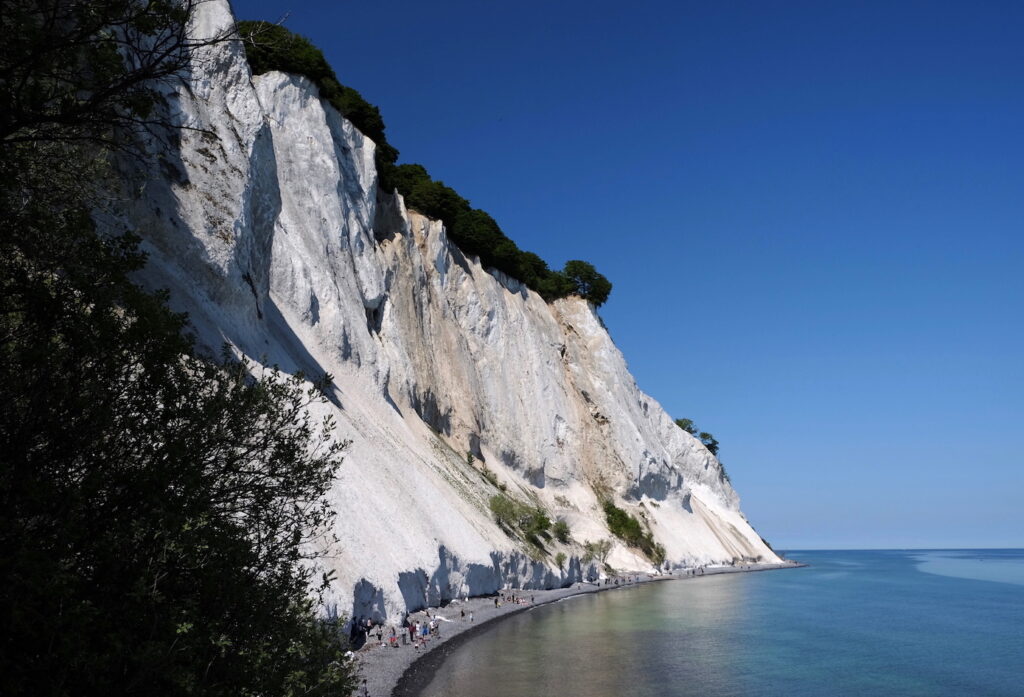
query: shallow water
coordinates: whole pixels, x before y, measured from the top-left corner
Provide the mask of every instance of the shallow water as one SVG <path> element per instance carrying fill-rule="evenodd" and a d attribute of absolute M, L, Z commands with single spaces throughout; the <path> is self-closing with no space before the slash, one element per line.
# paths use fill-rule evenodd
<path fill-rule="evenodd" d="M 704 577 L 687 581 L 650 584 L 625 590 L 584 596 L 547 606 L 499 622 L 448 659 L 423 691 L 424 697 L 662 697 L 669 695 L 795 697 L 897 695 L 938 697 L 972 695 L 1019 697 L 1024 690 L 1024 550 L 836 551 L 792 552 L 788 556 L 811 564 L 811 568 Z"/>

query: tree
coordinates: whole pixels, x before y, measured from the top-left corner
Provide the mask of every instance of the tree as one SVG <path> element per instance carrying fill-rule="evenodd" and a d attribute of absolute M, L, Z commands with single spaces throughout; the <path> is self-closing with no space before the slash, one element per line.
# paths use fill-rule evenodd
<path fill-rule="evenodd" d="M 565 521 L 560 519 L 553 525 L 553 533 L 558 541 L 564 544 L 568 543 L 570 538 L 570 529 L 568 523 Z"/>
<path fill-rule="evenodd" d="M 563 552 L 558 552 L 555 557 L 555 561 L 560 571 L 560 572 L 564 572 L 564 566 L 568 556 Z"/>
<path fill-rule="evenodd" d="M 192 53 L 200 47 L 228 39 L 229 31 L 213 37 L 196 37 L 189 32 L 189 17 L 204 0 L 157 1 L 129 0 L 0 0 L 0 30 L 5 38 L 0 50 L 0 140 L 6 145 L 17 143 L 100 141 L 107 146 L 131 143 L 122 133 L 167 125 L 158 109 L 161 85 L 179 81 Z"/>
<path fill-rule="evenodd" d="M 608 299 L 612 288 L 612 284 L 604 276 L 597 272 L 593 265 L 587 262 L 578 260 L 569 260 L 565 265 L 562 272 L 574 286 L 574 292 L 599 307 Z"/>
<path fill-rule="evenodd" d="M 697 427 L 691 419 L 682 418 L 675 420 L 675 424 L 680 428 L 697 438 L 711 453 L 717 457 L 719 444 L 712 434 L 704 431 L 698 431 Z"/>
<path fill-rule="evenodd" d="M 320 400 L 328 378 L 315 385 L 229 358 L 198 357 L 185 333 L 186 319 L 167 310 L 164 296 L 145 293 L 130 278 L 146 262 L 133 232 L 116 238 L 98 233 L 89 212 L 104 207 L 109 149 L 114 141 L 130 145 L 133 131 L 160 125 L 158 82 L 175 79 L 194 42 L 186 30 L 193 2 L 39 0 L 30 4 L 0 0 L 0 19 L 8 41 L 0 50 L 0 206 L 6 223 L 0 246 L 0 488 L 0 694 L 318 695 L 348 693 L 355 682 L 337 620 L 318 617 L 317 596 L 329 579 L 314 571 L 311 544 L 323 539 L 334 518 L 325 498 L 342 459 L 331 421 L 315 420 L 308 410 Z"/>
<path fill-rule="evenodd" d="M 712 434 L 703 431 L 699 433 L 698 438 L 713 455 L 717 456 L 719 444 Z"/>
<path fill-rule="evenodd" d="M 584 553 L 583 560 L 585 563 L 595 559 L 601 562 L 602 565 L 606 565 L 608 557 L 612 548 L 612 541 L 607 539 L 603 539 L 595 542 L 591 541 L 586 542 L 584 546 Z"/>

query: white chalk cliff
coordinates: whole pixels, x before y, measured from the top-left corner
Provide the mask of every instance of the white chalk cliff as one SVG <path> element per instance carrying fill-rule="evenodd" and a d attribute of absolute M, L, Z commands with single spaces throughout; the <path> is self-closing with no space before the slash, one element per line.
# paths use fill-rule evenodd
<path fill-rule="evenodd" d="M 646 521 L 671 565 L 778 559 L 745 520 L 718 460 L 639 389 L 592 306 L 577 297 L 548 303 L 513 279 L 486 269 L 448 242 L 443 225 L 407 209 L 399 195 L 378 190 L 373 143 L 324 102 L 308 79 L 278 72 L 252 77 L 241 45 L 230 41 L 197 52 L 187 84 L 168 92 L 170 111 L 185 129 L 151 144 L 155 165 L 124 168 L 135 194 L 123 214 L 143 234 L 150 261 L 142 279 L 149 287 L 170 289 L 174 308 L 188 311 L 200 345 L 216 352 L 225 341 L 251 358 L 310 375 L 330 372 L 336 380 L 330 403 L 316 408 L 336 417 L 338 438 L 352 441 L 332 494 L 339 515 L 325 563 L 337 573 L 330 600 L 345 615 L 397 619 L 404 611 L 457 596 L 491 592 L 502 586 L 551 587 L 597 572 L 595 565 L 579 563 L 582 542 L 610 538 L 596 491 L 609 492 L 617 504 Z M 550 556 L 536 559 L 494 522 L 487 503 L 499 491 L 480 471 L 484 463 L 511 496 L 541 505 L 570 525 L 572 544 L 549 543 Z M 227 0 L 200 4 L 196 28 L 210 35 L 234 22 Z M 618 570 L 650 570 L 652 564 L 640 554 L 618 543 L 607 561 Z M 559 550 L 571 559 L 561 572 L 552 559 Z"/>

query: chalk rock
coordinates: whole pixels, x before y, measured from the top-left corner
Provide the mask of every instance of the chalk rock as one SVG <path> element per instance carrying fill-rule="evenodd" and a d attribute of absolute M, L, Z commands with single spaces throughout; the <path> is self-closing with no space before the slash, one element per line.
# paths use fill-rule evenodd
<path fill-rule="evenodd" d="M 443 224 L 407 209 L 400 195 L 378 190 L 373 143 L 325 102 L 307 78 L 274 72 L 253 77 L 237 41 L 197 50 L 186 85 L 168 90 L 169 115 L 185 129 L 151 141 L 152 164 L 124 163 L 125 182 L 136 195 L 121 217 L 144 235 L 150 261 L 141 278 L 150 287 L 170 289 L 173 307 L 189 313 L 200 347 L 216 353 L 226 342 L 242 355 L 310 376 L 331 372 L 336 382 L 328 403 L 314 408 L 336 418 L 336 439 L 352 441 L 330 497 L 339 514 L 324 563 L 337 574 L 329 596 L 331 612 L 396 621 L 406 611 L 463 595 L 493 592 L 502 587 L 548 588 L 599 574 L 596 563 L 581 561 L 583 542 L 610 538 L 600 501 L 605 496 L 643 520 L 664 548 L 669 565 L 726 563 L 735 559 L 779 560 L 741 515 L 736 495 L 716 458 L 639 389 L 592 306 L 577 297 L 547 303 L 523 285 L 461 253 L 447 238 Z M 541 507 L 569 524 L 573 542 L 546 541 L 547 555 L 506 533 L 494 520 L 487 503 L 500 489 L 510 496 Z M 226 0 L 199 4 L 195 27 L 211 36 L 233 22 Z M 653 570 L 649 559 L 618 543 L 607 561 L 619 570 Z M 569 557 L 561 570 L 553 560 L 559 550 Z"/>

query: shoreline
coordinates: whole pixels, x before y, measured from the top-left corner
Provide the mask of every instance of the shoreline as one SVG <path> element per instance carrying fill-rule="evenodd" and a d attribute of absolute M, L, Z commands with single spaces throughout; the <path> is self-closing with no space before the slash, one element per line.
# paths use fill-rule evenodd
<path fill-rule="evenodd" d="M 409 621 L 424 621 L 429 610 L 431 617 L 451 617 L 448 621 L 438 621 L 441 638 L 432 638 L 425 648 L 419 649 L 400 643 L 398 649 L 369 642 L 355 654 L 359 664 L 360 680 L 366 679 L 366 692 L 361 685 L 354 694 L 360 697 L 416 697 L 448 657 L 461 646 L 501 619 L 571 597 L 630 588 L 643 584 L 674 580 L 686 580 L 704 576 L 806 567 L 797 561 L 771 564 L 750 564 L 739 567 L 728 566 L 705 568 L 704 574 L 690 575 L 690 569 L 656 575 L 641 573 L 618 577 L 619 585 L 614 584 L 615 579 L 605 579 L 611 583 L 580 582 L 569 587 L 534 591 L 510 589 L 503 592 L 525 599 L 533 598 L 532 602 L 521 604 L 502 603 L 499 608 L 494 608 L 494 596 L 473 597 L 463 601 L 454 601 L 441 608 L 429 608 L 408 614 Z M 459 617 L 462 610 L 474 614 L 474 622 Z M 638 579 L 626 584 L 625 577 Z"/>

